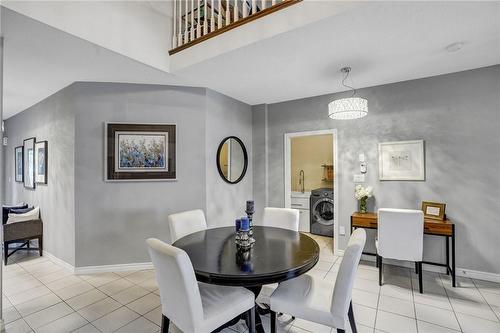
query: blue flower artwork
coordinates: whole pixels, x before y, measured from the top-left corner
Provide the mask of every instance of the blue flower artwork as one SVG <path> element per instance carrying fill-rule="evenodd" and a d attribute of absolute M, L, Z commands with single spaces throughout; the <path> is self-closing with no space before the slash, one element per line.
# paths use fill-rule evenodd
<path fill-rule="evenodd" d="M 118 151 L 118 171 L 124 171 L 128 172 L 139 171 L 168 171 L 168 166 L 166 162 L 168 140 L 167 133 L 144 133 L 140 132 L 136 133 L 130 132 L 125 133 L 118 133 L 117 147 Z"/>

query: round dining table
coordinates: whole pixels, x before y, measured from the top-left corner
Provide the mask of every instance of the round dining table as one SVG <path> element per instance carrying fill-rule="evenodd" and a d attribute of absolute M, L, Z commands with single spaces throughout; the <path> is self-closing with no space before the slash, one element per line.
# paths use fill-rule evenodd
<path fill-rule="evenodd" d="M 319 259 L 319 247 L 316 241 L 310 237 L 302 233 L 286 229 L 263 226 L 253 226 L 253 236 L 255 242 L 250 249 L 243 250 L 235 244 L 235 227 L 225 227 L 209 229 L 190 234 L 176 241 L 173 245 L 184 250 L 188 255 L 192 263 L 197 280 L 204 283 L 228 286 L 242 286 L 252 291 L 256 298 L 261 290 L 263 285 L 282 282 L 300 276 L 314 267 Z M 256 315 L 255 322 L 257 332 L 264 332 L 258 311 L 255 311 Z M 240 320 L 236 317 L 232 322 L 225 325 L 221 329 Z M 259 310 L 257 304 L 255 310 Z"/>

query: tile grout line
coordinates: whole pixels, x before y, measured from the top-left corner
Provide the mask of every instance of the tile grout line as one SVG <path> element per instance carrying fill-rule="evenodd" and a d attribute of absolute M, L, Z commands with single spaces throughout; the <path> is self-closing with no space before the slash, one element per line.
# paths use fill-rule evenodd
<path fill-rule="evenodd" d="M 475 279 L 471 279 L 471 280 L 473 284 L 476 288 L 483 299 L 495 315 L 497 318 L 499 322 L 500 320 L 500 315 L 494 310 L 492 306 L 487 300 L 481 291 L 477 286 L 474 280 Z"/>
<path fill-rule="evenodd" d="M 451 301 L 449 296 L 448 293 L 447 289 L 444 287 L 444 283 L 443 279 L 441 275 L 441 273 L 439 273 L 439 278 L 442 284 L 445 291 L 446 297 L 447 295 L 448 302 L 449 302 L 454 314 L 455 318 L 456 319 L 460 329 L 460 332 L 463 332 L 462 326 L 459 320 L 456 312 L 452 302 Z M 457 280 L 457 286 L 456 286 L 458 289 L 458 282 Z"/>

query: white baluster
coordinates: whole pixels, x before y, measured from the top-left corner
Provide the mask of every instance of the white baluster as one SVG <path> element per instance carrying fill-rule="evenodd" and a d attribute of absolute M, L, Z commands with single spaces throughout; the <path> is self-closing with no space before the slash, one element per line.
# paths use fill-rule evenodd
<path fill-rule="evenodd" d="M 265 9 L 266 7 L 266 0 L 262 0 L 261 3 L 261 10 Z"/>
<path fill-rule="evenodd" d="M 252 0 L 251 10 L 251 14 L 255 14 L 257 11 L 257 0 Z"/>
<path fill-rule="evenodd" d="M 218 0 L 218 18 L 217 27 L 218 29 L 222 28 L 222 4 L 221 6 L 222 0 Z"/>
<path fill-rule="evenodd" d="M 235 0 L 234 9 L 234 16 L 233 21 L 235 22 L 239 20 L 239 15 L 238 4 L 238 0 Z"/>
<path fill-rule="evenodd" d="M 178 8 L 179 6 L 178 19 L 178 46 L 182 45 L 183 44 L 182 31 L 182 1 L 175 1 L 179 3 Z"/>
<path fill-rule="evenodd" d="M 191 14 L 190 12 L 191 18 L 191 25 L 190 40 L 194 40 L 196 36 L 194 34 L 194 0 L 191 0 Z"/>
<path fill-rule="evenodd" d="M 173 4 L 173 10 L 174 14 L 173 19 L 173 27 L 172 48 L 176 48 L 177 46 L 177 35 L 176 30 L 177 24 L 176 17 L 177 19 L 176 10 L 176 1 L 174 1 Z"/>
<path fill-rule="evenodd" d="M 207 0 L 203 0 L 204 12 L 204 16 L 203 33 L 204 35 L 208 33 L 208 9 Z"/>
<path fill-rule="evenodd" d="M 185 27 L 184 32 L 184 43 L 185 43 L 189 42 L 189 38 L 188 23 L 188 7 L 189 0 L 185 0 L 185 10 L 184 23 Z"/>
<path fill-rule="evenodd" d="M 200 19 L 200 0 L 197 0 L 197 17 L 196 34 L 197 38 L 201 37 Z"/>
<path fill-rule="evenodd" d="M 230 4 L 229 0 L 226 0 L 226 13 L 225 22 L 225 26 L 229 25 L 231 22 L 231 17 L 230 19 L 231 14 L 230 9 Z"/>
<path fill-rule="evenodd" d="M 272 5 L 273 7 L 276 3 L 276 0 L 272 0 Z"/>
<path fill-rule="evenodd" d="M 243 0 L 242 4 L 243 8 L 242 7 L 243 16 L 242 14 L 243 18 L 244 18 L 248 16 L 248 11 L 247 0 Z"/>
<path fill-rule="evenodd" d="M 214 6 L 214 0 L 211 0 L 211 25 L 210 32 L 216 31 L 215 30 L 215 23 Z"/>

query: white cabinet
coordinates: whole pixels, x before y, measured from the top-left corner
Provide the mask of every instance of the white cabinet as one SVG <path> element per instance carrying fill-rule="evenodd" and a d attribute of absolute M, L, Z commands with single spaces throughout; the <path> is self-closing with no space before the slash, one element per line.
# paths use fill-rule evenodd
<path fill-rule="evenodd" d="M 300 213 L 299 218 L 299 231 L 306 232 L 310 232 L 310 212 L 309 214 L 310 204 L 309 199 L 310 193 L 301 193 L 293 192 L 291 196 L 291 208 L 298 209 Z"/>

